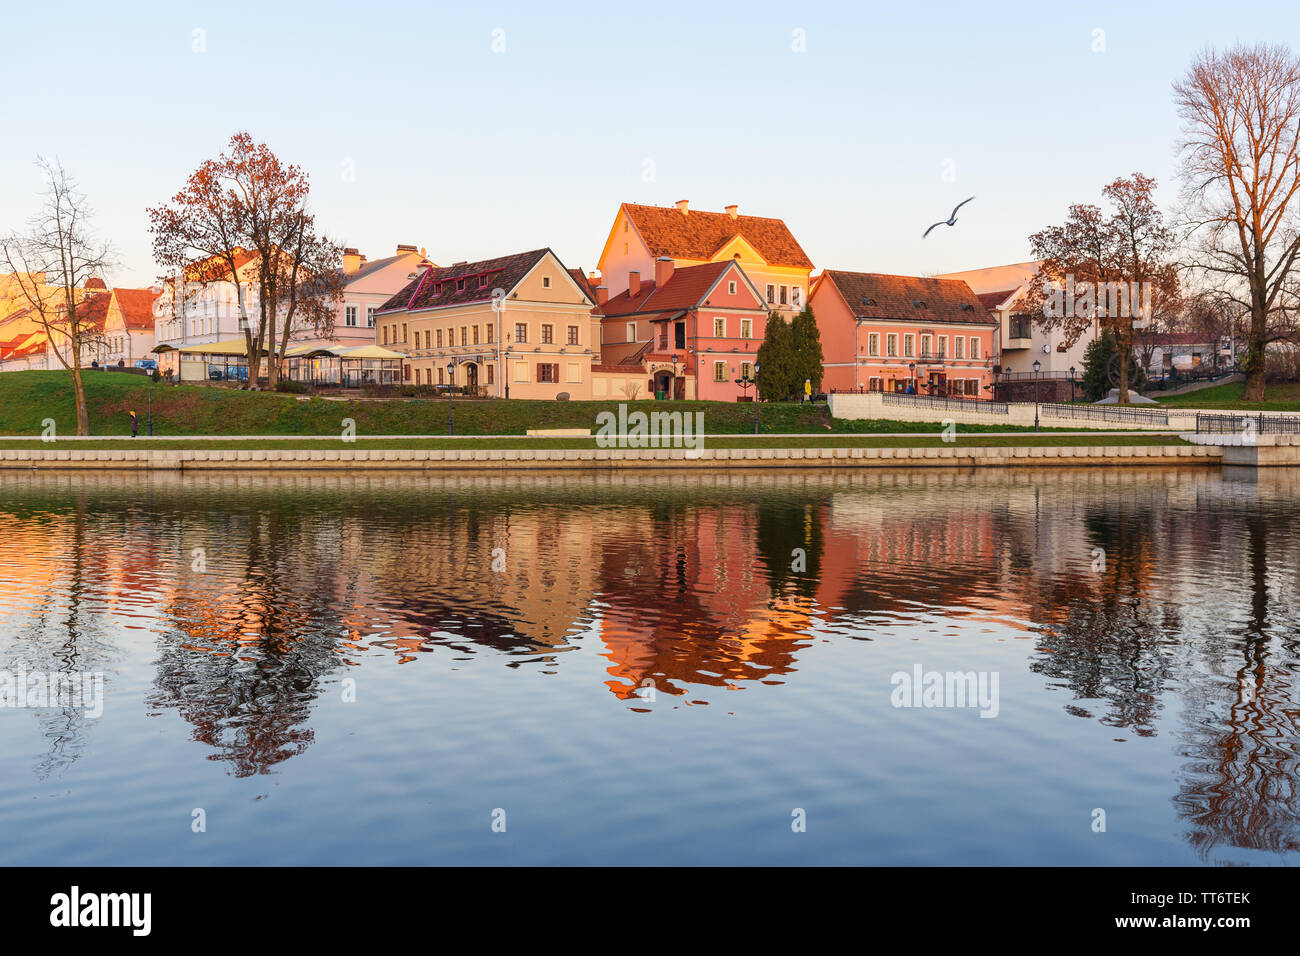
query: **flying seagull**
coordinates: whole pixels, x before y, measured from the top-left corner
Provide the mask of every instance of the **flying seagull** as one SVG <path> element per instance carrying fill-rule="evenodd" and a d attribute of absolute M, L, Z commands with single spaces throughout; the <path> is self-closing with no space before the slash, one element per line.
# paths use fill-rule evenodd
<path fill-rule="evenodd" d="M 974 199 L 976 197 L 972 196 L 957 205 L 953 210 L 949 218 L 945 221 L 935 223 L 928 228 L 923 235 L 923 239 L 926 238 L 933 229 L 940 225 L 946 225 L 951 226 L 955 225 L 957 212 L 960 208 Z"/>

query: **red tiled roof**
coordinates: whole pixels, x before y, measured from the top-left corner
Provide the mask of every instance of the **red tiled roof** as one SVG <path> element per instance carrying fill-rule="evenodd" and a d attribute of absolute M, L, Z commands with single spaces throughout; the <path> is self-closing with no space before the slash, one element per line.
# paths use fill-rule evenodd
<path fill-rule="evenodd" d="M 833 282 L 856 317 L 861 319 L 892 320 L 925 323 L 993 324 L 996 320 L 990 317 L 982 302 L 964 281 L 917 277 L 825 270 L 823 276 Z"/>
<path fill-rule="evenodd" d="M 376 312 L 415 311 L 491 300 L 493 289 L 503 288 L 508 294 L 551 250 L 544 248 L 493 259 L 425 270 L 382 305 Z M 463 289 L 458 291 L 456 286 L 459 280 L 465 280 Z M 479 277 L 486 277 L 486 284 L 480 285 Z"/>
<path fill-rule="evenodd" d="M 595 290 L 590 281 L 581 268 L 572 268 L 567 270 L 569 274 L 584 293 L 594 304 L 596 301 L 596 295 Z"/>
<path fill-rule="evenodd" d="M 116 298 L 125 326 L 129 329 L 152 329 L 154 325 L 153 304 L 156 295 L 149 289 L 130 289 L 116 288 L 112 294 Z"/>
<path fill-rule="evenodd" d="M 604 316 L 640 314 L 650 312 L 658 313 L 691 309 L 702 304 L 705 296 L 720 276 L 735 264 L 729 260 L 677 268 L 661 290 L 656 288 L 654 281 L 641 281 L 638 296 L 632 297 L 629 289 L 611 298 L 600 308 Z"/>
<path fill-rule="evenodd" d="M 726 213 L 691 210 L 685 215 L 677 208 L 624 203 L 622 207 L 645 243 L 653 257 L 668 256 L 675 258 L 709 260 L 727 243 L 739 235 L 761 255 L 768 264 L 811 269 L 813 265 L 782 219 L 738 215 L 735 219 Z"/>
<path fill-rule="evenodd" d="M 1158 333 L 1151 336 L 1151 342 L 1157 346 L 1180 346 L 1203 345 L 1216 346 L 1216 336 L 1210 334 L 1194 332 L 1174 332 L 1172 333 Z"/>
<path fill-rule="evenodd" d="M 1017 289 L 1011 289 L 1003 291 L 980 293 L 977 296 L 986 309 L 991 311 L 996 309 L 1014 293 Z"/>
<path fill-rule="evenodd" d="M 108 292 L 100 292 L 85 297 L 81 302 L 76 304 L 77 318 L 77 325 L 83 328 L 90 327 L 99 330 L 103 330 L 112 294 Z"/>

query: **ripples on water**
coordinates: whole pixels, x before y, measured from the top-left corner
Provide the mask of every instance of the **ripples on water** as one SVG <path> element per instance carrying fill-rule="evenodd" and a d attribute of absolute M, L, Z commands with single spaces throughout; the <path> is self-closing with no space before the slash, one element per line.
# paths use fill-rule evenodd
<path fill-rule="evenodd" d="M 74 708 L 0 709 L 0 822 L 19 837 L 0 853 L 2 862 L 744 862 L 991 863 L 1296 862 L 1300 845 L 1297 793 L 1297 474 L 1113 470 L 1016 474 L 944 474 L 507 477 L 0 476 L 0 669 L 106 673 L 105 715 L 93 720 Z M 891 674 L 924 670 L 998 672 L 1001 700 L 995 720 L 966 709 L 893 708 Z M 507 834 L 490 832 L 490 811 L 510 813 Z M 807 833 L 790 832 L 794 807 L 808 813 Z M 207 833 L 190 830 L 195 807 L 210 819 Z M 1106 810 L 1107 832 L 1093 832 L 1094 809 Z"/>

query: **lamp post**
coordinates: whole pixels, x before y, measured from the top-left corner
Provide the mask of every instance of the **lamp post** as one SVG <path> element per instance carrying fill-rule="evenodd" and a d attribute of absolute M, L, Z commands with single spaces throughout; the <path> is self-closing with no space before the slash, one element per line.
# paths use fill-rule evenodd
<path fill-rule="evenodd" d="M 1034 430 L 1039 432 L 1039 393 L 1038 378 L 1041 367 L 1040 361 L 1036 360 L 1033 363 L 1034 378 L 1035 414 Z"/>
<path fill-rule="evenodd" d="M 448 374 L 448 436 L 454 435 L 453 406 L 454 375 L 456 366 L 455 358 L 447 364 Z"/>
<path fill-rule="evenodd" d="M 917 393 L 915 373 L 916 367 L 916 362 L 910 362 L 908 366 L 909 367 L 910 383 L 910 393 L 915 395 Z"/>
<path fill-rule="evenodd" d="M 675 388 L 677 376 L 677 368 L 676 370 L 678 356 L 675 352 L 671 354 L 671 361 L 672 365 L 671 376 L 668 390 L 670 394 L 667 396 L 670 401 L 675 398 Z"/>
<path fill-rule="evenodd" d="M 1075 399 L 1075 380 L 1076 368 L 1072 365 L 1069 370 L 1070 374 L 1071 388 L 1071 403 L 1074 403 Z"/>
<path fill-rule="evenodd" d="M 153 372 L 146 369 L 149 383 L 147 387 L 147 433 L 149 437 L 153 437 L 152 424 L 152 414 L 151 410 L 152 398 L 152 392 Z"/>

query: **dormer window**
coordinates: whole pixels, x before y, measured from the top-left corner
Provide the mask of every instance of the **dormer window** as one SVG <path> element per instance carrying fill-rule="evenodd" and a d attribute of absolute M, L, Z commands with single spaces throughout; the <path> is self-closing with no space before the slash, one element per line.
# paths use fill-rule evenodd
<path fill-rule="evenodd" d="M 479 288 L 485 288 L 488 283 L 486 274 L 479 277 Z"/>
<path fill-rule="evenodd" d="M 913 303 L 914 308 L 921 309 L 927 308 L 926 303 L 921 300 L 914 300 Z"/>
<path fill-rule="evenodd" d="M 464 291 L 465 285 L 465 279 L 458 279 L 456 283 L 456 291 L 460 292 Z"/>
<path fill-rule="evenodd" d="M 866 306 L 873 306 L 877 305 L 876 299 L 865 296 L 861 296 L 861 303 Z"/>

